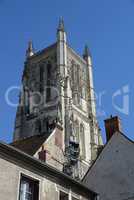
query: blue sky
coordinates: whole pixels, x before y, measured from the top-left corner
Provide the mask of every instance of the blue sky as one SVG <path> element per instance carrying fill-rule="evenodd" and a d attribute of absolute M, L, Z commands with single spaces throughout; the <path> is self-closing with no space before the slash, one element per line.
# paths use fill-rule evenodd
<path fill-rule="evenodd" d="M 21 82 L 21 77 L 23 69 L 23 64 L 25 60 L 25 52 L 27 44 L 31 38 L 34 42 L 34 46 L 35 50 L 39 50 L 54 42 L 56 38 L 56 30 L 58 21 L 60 16 L 64 17 L 68 41 L 75 50 L 80 54 L 82 54 L 85 43 L 89 45 L 90 51 L 92 52 L 94 76 L 95 88 L 98 96 L 102 96 L 102 102 L 97 101 L 99 113 L 98 118 L 104 136 L 105 134 L 104 129 L 103 120 L 111 115 L 119 115 L 122 121 L 123 130 L 129 137 L 133 139 L 134 105 L 133 106 L 134 94 L 134 83 L 133 85 L 134 64 L 134 0 L 81 0 L 51 0 L 47 1 L 41 0 L 25 0 L 21 1 L 15 0 L 10 1 L 6 0 L 0 0 L 0 84 L 0 139 L 9 142 L 11 141 L 13 132 L 15 115 L 16 109 L 8 106 L 5 100 L 5 93 L 10 86 L 19 86 Z M 129 101 L 129 115 L 126 106 L 124 112 L 120 110 L 125 101 L 125 106 L 128 99 Z M 18 102 L 18 96 L 16 93 L 12 93 L 12 99 L 14 102 Z M 114 106 L 112 103 L 112 97 L 115 93 Z M 123 90 L 129 94 L 119 95 Z M 128 91 L 124 90 L 127 88 Z"/>

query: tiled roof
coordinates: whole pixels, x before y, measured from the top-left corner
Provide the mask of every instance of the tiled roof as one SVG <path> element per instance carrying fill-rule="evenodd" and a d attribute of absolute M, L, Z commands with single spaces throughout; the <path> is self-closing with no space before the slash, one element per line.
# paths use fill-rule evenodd
<path fill-rule="evenodd" d="M 42 135 L 37 135 L 26 138 L 25 138 L 21 140 L 16 141 L 10 144 L 12 146 L 19 149 L 20 150 L 30 155 L 34 155 L 36 152 L 40 147 L 46 140 L 50 135 L 51 134 L 44 134 Z"/>

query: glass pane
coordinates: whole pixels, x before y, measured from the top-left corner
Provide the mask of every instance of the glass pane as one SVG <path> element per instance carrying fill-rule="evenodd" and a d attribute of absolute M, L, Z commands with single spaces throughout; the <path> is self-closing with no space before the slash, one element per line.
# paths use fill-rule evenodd
<path fill-rule="evenodd" d="M 68 200 L 68 194 L 64 193 L 65 192 L 60 192 L 60 199 L 58 200 Z"/>
<path fill-rule="evenodd" d="M 30 180 L 26 179 L 28 180 L 23 180 L 22 178 L 21 182 L 20 193 L 20 200 L 33 200 L 33 192 L 34 192 L 33 190 L 33 186 L 34 182 L 33 184 Z"/>

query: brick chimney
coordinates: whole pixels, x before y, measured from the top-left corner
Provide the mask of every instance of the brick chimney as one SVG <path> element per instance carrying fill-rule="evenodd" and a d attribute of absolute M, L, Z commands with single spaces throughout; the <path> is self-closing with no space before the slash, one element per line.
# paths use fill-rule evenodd
<path fill-rule="evenodd" d="M 115 117 L 112 116 L 108 119 L 104 120 L 105 126 L 106 135 L 107 141 L 108 142 L 115 132 L 117 132 L 121 131 L 121 124 L 120 120 L 118 116 L 113 116 Z"/>

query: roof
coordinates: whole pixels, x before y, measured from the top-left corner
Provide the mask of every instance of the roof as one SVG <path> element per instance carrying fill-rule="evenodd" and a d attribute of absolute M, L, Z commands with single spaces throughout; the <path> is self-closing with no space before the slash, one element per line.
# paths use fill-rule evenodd
<path fill-rule="evenodd" d="M 18 149 L 19 149 L 24 152 L 30 155 L 34 155 L 36 152 L 40 147 L 47 139 L 50 135 L 51 134 L 44 134 L 42 135 L 37 135 L 22 139 L 23 140 L 19 140 L 12 143 L 10 145 Z"/>
<path fill-rule="evenodd" d="M 74 190 L 77 190 L 78 193 L 86 195 L 89 197 L 93 197 L 98 194 L 92 191 L 82 183 L 79 182 L 75 180 L 74 179 L 53 167 L 49 165 L 48 165 L 44 162 L 43 162 L 36 158 L 25 153 L 14 147 L 3 142 L 0 142 L 0 154 L 3 155 L 3 158 L 6 159 L 11 162 L 16 163 L 18 164 L 16 165 L 22 166 L 23 163 L 23 167 L 33 171 L 36 173 L 51 179 L 57 181 L 61 184 L 66 185 L 66 187 L 70 187 Z"/>
<path fill-rule="evenodd" d="M 127 140 L 131 143 L 134 144 L 134 141 L 129 138 L 123 133 L 120 131 L 116 132 L 115 132 L 108 142 L 104 145 L 102 145 L 102 149 L 95 160 L 94 160 L 92 164 L 87 171 L 82 180 L 83 181 L 84 181 L 86 177 L 89 172 L 94 166 L 103 153 L 103 152 L 107 146 L 111 141 L 111 140 L 116 134 L 120 134 L 121 135 Z"/>
<path fill-rule="evenodd" d="M 83 180 L 83 183 L 87 185 L 95 191 L 100 194 L 102 199 L 128 199 L 125 197 L 127 197 L 133 193 L 134 167 L 134 160 L 133 156 L 134 148 L 134 142 L 121 132 L 115 132 L 109 141 L 107 142 L 102 151 L 98 157 L 88 171 L 86 175 Z M 124 195 L 125 196 L 120 196 L 120 195 Z"/>

